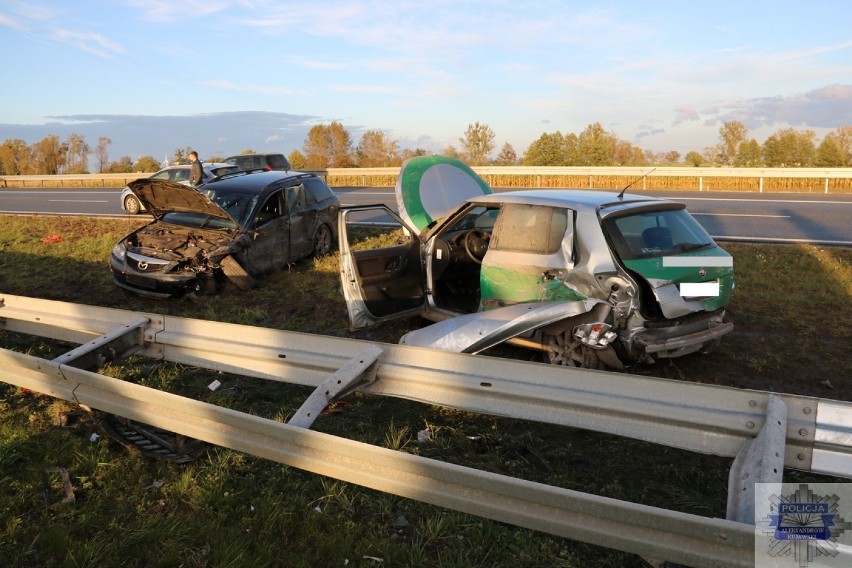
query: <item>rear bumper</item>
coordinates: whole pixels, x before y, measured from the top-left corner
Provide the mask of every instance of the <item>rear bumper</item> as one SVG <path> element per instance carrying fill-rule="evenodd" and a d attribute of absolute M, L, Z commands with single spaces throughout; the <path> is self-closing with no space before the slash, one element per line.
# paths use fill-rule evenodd
<path fill-rule="evenodd" d="M 662 339 L 637 337 L 635 341 L 635 345 L 642 348 L 647 353 L 659 357 L 676 357 L 697 351 L 732 331 L 734 327 L 733 323 L 728 322 L 715 325 L 708 329 L 685 335 Z"/>

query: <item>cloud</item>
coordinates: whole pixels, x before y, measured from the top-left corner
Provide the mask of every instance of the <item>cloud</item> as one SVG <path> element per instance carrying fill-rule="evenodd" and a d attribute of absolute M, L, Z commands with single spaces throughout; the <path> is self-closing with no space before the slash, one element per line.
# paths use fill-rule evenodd
<path fill-rule="evenodd" d="M 111 41 L 100 34 L 92 33 L 86 33 L 63 29 L 55 29 L 52 34 L 53 38 L 60 42 L 71 45 L 87 53 L 107 59 L 115 59 L 115 55 L 123 53 L 124 49 L 118 44 Z"/>
<path fill-rule="evenodd" d="M 700 117 L 699 113 L 689 104 L 680 104 L 675 109 L 675 117 L 672 126 L 676 126 L 687 121 L 697 121 Z"/>
<path fill-rule="evenodd" d="M 655 128 L 657 129 L 644 130 L 640 131 L 635 134 L 635 138 L 637 141 L 647 137 L 653 136 L 666 133 L 666 129 Z"/>
<path fill-rule="evenodd" d="M 287 87 L 274 87 L 241 83 L 237 83 L 226 80 L 209 80 L 200 82 L 200 84 L 217 89 L 228 90 L 274 96 L 278 95 L 293 96 L 309 96 L 309 92 L 302 90 L 302 91 Z"/>
<path fill-rule="evenodd" d="M 4 26 L 9 27 L 16 29 L 20 31 L 26 31 L 27 27 L 20 21 L 5 14 L 0 13 L 0 26 Z"/>
<path fill-rule="evenodd" d="M 779 124 L 817 128 L 835 128 L 852 125 L 852 85 L 833 84 L 804 93 L 791 96 L 777 96 L 749 99 L 715 106 L 707 111 L 717 116 L 707 118 L 710 123 L 717 123 L 729 121 L 739 121 L 749 128 L 754 128 Z"/>
<path fill-rule="evenodd" d="M 360 93 L 375 94 L 392 95 L 401 94 L 400 89 L 394 87 L 375 85 L 352 85 L 336 84 L 331 86 L 331 90 L 336 92 L 351 93 Z"/>
<path fill-rule="evenodd" d="M 141 11 L 143 19 L 155 22 L 164 22 L 183 21 L 198 17 L 202 17 L 228 9 L 235 2 L 224 0 L 219 1 L 209 0 L 181 0 L 177 2 L 170 0 L 127 0 L 126 4 Z"/>

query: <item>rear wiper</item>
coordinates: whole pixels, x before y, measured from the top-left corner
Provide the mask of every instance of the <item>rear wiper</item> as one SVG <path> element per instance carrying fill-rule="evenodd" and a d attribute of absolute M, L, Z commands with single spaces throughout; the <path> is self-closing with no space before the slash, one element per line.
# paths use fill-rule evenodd
<path fill-rule="evenodd" d="M 706 247 L 711 246 L 711 243 L 702 243 L 698 244 L 692 243 L 685 243 L 677 246 L 676 248 L 681 252 L 686 252 L 695 250 Z"/>

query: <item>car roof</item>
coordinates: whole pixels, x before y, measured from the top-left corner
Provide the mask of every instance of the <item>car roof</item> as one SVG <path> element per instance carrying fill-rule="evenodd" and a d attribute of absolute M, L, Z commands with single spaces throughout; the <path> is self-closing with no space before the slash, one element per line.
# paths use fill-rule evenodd
<path fill-rule="evenodd" d="M 202 167 L 210 168 L 233 167 L 233 164 L 229 164 L 221 162 L 202 162 Z M 174 169 L 187 169 L 191 168 L 191 164 L 176 164 L 174 165 L 170 165 L 160 169 L 158 172 L 163 171 Z"/>
<path fill-rule="evenodd" d="M 640 205 L 652 203 L 667 203 L 668 200 L 648 196 L 626 193 L 619 197 L 619 192 L 571 189 L 542 189 L 540 190 L 522 190 L 496 193 L 468 199 L 469 202 L 484 203 L 506 203 L 565 207 L 580 211 L 595 211 L 600 207 L 615 206 L 622 207 L 632 205 Z"/>
<path fill-rule="evenodd" d="M 278 182 L 291 179 L 296 180 L 302 178 L 317 178 L 315 174 L 302 172 L 273 170 L 271 171 L 247 172 L 236 172 L 211 181 L 203 186 L 207 189 L 213 189 L 217 191 L 222 191 L 248 193 L 262 193 L 267 187 Z"/>

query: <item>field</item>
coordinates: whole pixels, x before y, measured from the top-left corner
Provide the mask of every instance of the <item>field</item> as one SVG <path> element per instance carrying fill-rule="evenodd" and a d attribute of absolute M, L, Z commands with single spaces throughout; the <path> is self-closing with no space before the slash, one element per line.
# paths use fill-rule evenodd
<path fill-rule="evenodd" d="M 149 459 L 105 437 L 91 443 L 91 433 L 104 433 L 100 415 L 82 412 L 68 403 L 0 384 L 0 553 L 14 566 L 433 566 L 445 567 L 644 566 L 635 556 L 496 523 L 364 489 L 224 449 L 208 447 L 189 465 Z M 404 401 L 352 395 L 336 414 L 324 415 L 314 429 L 407 452 L 572 489 L 708 516 L 724 517 L 729 459 L 690 453 L 596 433 L 478 415 Z M 736 328 L 717 353 L 632 370 L 659 377 L 852 401 L 852 364 L 847 353 L 852 337 L 852 249 L 727 244 L 735 259 L 737 289 L 729 311 Z M 0 293 L 19 295 L 395 343 L 403 332 L 421 324 L 417 318 L 350 334 L 334 256 L 303 262 L 264 278 L 251 293 L 228 289 L 218 296 L 159 301 L 127 295 L 112 285 L 106 260 L 114 243 L 138 222 L 6 217 L 0 219 Z M 101 369 L 102 373 L 284 421 L 310 392 L 306 389 L 240 377 L 214 376 L 231 386 L 230 395 L 209 393 L 210 371 L 132 357 Z M 66 467 L 77 495 L 76 503 L 46 508 L 42 490 L 43 468 Z M 48 357 L 67 350 L 68 346 L 0 331 L 0 346 Z M 490 356 L 529 357 L 527 352 L 501 347 Z M 434 435 L 432 444 L 418 445 L 415 435 L 426 427 Z M 790 470 L 788 480 L 822 480 L 817 477 Z"/>

